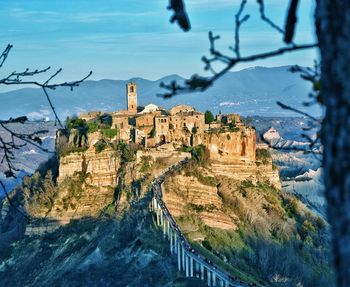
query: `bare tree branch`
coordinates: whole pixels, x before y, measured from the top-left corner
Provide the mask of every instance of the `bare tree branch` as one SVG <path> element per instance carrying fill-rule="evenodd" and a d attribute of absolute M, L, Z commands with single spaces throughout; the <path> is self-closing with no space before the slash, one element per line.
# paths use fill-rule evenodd
<path fill-rule="evenodd" d="M 300 0 L 291 0 L 288 12 L 286 21 L 285 26 L 284 42 L 288 44 L 290 44 L 292 41 L 294 36 L 297 19 L 296 13 L 299 1 Z"/>

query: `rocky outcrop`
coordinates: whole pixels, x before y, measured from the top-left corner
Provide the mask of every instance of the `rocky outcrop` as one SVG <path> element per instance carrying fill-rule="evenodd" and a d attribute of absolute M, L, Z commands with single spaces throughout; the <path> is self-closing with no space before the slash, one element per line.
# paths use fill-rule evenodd
<path fill-rule="evenodd" d="M 164 190 L 163 199 L 173 216 L 177 217 L 183 215 L 188 210 L 198 211 L 199 216 L 207 226 L 225 229 L 235 229 L 236 226 L 230 217 L 229 217 L 221 211 L 222 204 L 221 199 L 218 195 L 216 187 L 205 185 L 199 182 L 197 178 L 193 177 L 188 177 L 182 174 L 180 174 L 168 179 L 164 185 L 163 190 Z"/>
<path fill-rule="evenodd" d="M 232 161 L 230 164 L 225 163 L 221 163 L 217 161 L 212 163 L 208 166 L 207 173 L 217 176 L 225 176 L 236 180 L 241 181 L 248 179 L 255 183 L 255 182 L 259 181 L 263 182 L 267 181 L 269 182 L 278 189 L 281 189 L 281 182 L 279 176 L 278 169 L 273 166 L 271 160 L 266 164 L 258 164 L 258 166 L 256 162 L 251 162 L 237 161 Z"/>
<path fill-rule="evenodd" d="M 207 146 L 210 154 L 210 158 L 214 161 L 217 160 L 217 161 L 229 163 L 233 161 L 234 162 L 238 160 L 255 161 L 256 139 L 256 134 L 254 129 L 249 127 L 241 126 L 243 127 L 236 127 L 231 131 L 219 132 L 217 133 L 213 132 L 209 132 L 205 133 L 204 139 L 203 143 Z"/>
<path fill-rule="evenodd" d="M 117 182 L 117 172 L 120 166 L 120 157 L 118 153 L 111 149 L 106 149 L 99 153 L 97 153 L 93 147 L 84 152 L 74 153 L 64 156 L 60 158 L 58 183 L 61 183 L 67 176 L 71 176 L 75 175 L 79 172 L 83 172 L 87 175 L 86 179 L 86 183 L 91 185 L 100 187 L 115 186 Z"/>

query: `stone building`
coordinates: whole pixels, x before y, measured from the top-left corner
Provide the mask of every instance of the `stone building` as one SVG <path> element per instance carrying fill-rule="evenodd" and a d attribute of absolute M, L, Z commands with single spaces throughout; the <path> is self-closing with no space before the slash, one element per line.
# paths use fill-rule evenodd
<path fill-rule="evenodd" d="M 131 114 L 136 114 L 137 112 L 137 88 L 136 83 L 131 82 L 129 83 L 128 83 L 126 87 L 127 103 L 127 111 Z"/>
<path fill-rule="evenodd" d="M 219 113 L 216 117 L 216 122 L 226 124 L 231 124 L 240 125 L 242 124 L 240 115 L 238 114 L 223 114 Z"/>

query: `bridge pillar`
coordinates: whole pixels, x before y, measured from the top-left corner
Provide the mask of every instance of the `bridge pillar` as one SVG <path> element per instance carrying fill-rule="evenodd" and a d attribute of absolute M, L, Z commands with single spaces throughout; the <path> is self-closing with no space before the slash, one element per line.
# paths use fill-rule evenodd
<path fill-rule="evenodd" d="M 160 224 L 160 212 L 158 208 L 156 211 L 157 222 L 157 226 L 161 225 Z"/>
<path fill-rule="evenodd" d="M 205 281 L 204 280 L 204 267 L 201 263 L 200 267 L 201 271 L 201 280 Z"/>
<path fill-rule="evenodd" d="M 181 271 L 181 247 L 180 242 L 177 242 L 177 247 L 178 263 L 178 270 Z"/>
<path fill-rule="evenodd" d="M 195 272 L 196 278 L 199 278 L 200 276 L 200 270 L 199 269 L 200 265 L 196 260 L 195 263 Z"/>
<path fill-rule="evenodd" d="M 185 257 L 186 261 L 186 277 L 189 277 L 189 257 L 186 253 Z"/>
<path fill-rule="evenodd" d="M 171 227 L 169 219 L 167 222 L 167 235 L 169 239 L 170 237 L 170 233 Z"/>
<path fill-rule="evenodd" d="M 164 215 L 162 211 L 163 223 L 163 237 L 166 238 L 166 225 L 167 221 L 164 217 Z"/>
<path fill-rule="evenodd" d="M 172 230 L 173 229 L 169 228 L 169 232 L 170 244 L 170 251 L 172 255 L 173 252 L 173 239 Z"/>
<path fill-rule="evenodd" d="M 212 277 L 213 285 L 211 286 L 216 286 L 216 273 L 214 272 L 212 273 Z"/>
<path fill-rule="evenodd" d="M 182 255 L 182 269 L 185 270 L 185 252 L 184 247 L 181 243 Z"/>
<path fill-rule="evenodd" d="M 163 213 L 161 207 L 160 210 L 160 224 L 162 224 L 163 226 L 164 222 Z"/>
<path fill-rule="evenodd" d="M 208 268 L 207 270 L 207 285 L 210 287 L 211 285 L 211 272 Z"/>
<path fill-rule="evenodd" d="M 175 248 L 174 249 L 174 253 L 177 254 L 178 253 L 177 250 L 178 252 L 177 247 L 177 240 L 178 242 L 177 238 L 177 234 L 173 229 L 174 237 L 174 244 Z"/>
<path fill-rule="evenodd" d="M 194 275 L 194 273 L 193 270 L 194 272 L 193 267 L 193 258 L 194 257 L 190 256 L 190 277 L 193 277 Z"/>
<path fill-rule="evenodd" d="M 225 281 L 225 287 L 229 287 L 229 282 L 227 281 Z"/>

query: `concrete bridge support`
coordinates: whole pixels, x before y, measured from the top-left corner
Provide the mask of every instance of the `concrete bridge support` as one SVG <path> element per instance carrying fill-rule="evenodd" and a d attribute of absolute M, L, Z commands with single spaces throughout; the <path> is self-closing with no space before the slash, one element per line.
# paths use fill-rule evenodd
<path fill-rule="evenodd" d="M 200 276 L 200 272 L 199 267 L 200 269 L 200 265 L 196 260 L 195 262 L 195 274 L 196 278 L 199 278 Z"/>
<path fill-rule="evenodd" d="M 181 246 L 182 252 L 182 270 L 185 270 L 185 251 L 183 246 Z"/>
<path fill-rule="evenodd" d="M 214 271 L 212 274 L 212 284 L 213 282 L 212 286 L 216 286 L 216 274 Z"/>
<path fill-rule="evenodd" d="M 178 252 L 177 247 L 177 242 L 178 242 L 177 238 L 177 234 L 173 229 L 174 237 L 174 244 L 175 248 L 174 249 L 174 253 L 177 254 L 178 253 L 177 250 Z"/>
<path fill-rule="evenodd" d="M 170 227 L 169 231 L 170 245 L 170 251 L 172 255 L 173 253 L 173 237 L 172 230 Z"/>
<path fill-rule="evenodd" d="M 207 285 L 210 287 L 211 287 L 211 272 L 208 268 L 207 270 Z"/>
<path fill-rule="evenodd" d="M 185 269 L 187 269 L 185 271 L 186 277 L 189 277 L 189 257 L 186 253 L 185 255 L 185 259 L 186 259 L 185 263 L 186 263 Z"/>
<path fill-rule="evenodd" d="M 201 280 L 205 281 L 204 280 L 204 267 L 201 263 L 200 267 L 201 271 Z"/>
<path fill-rule="evenodd" d="M 178 263 L 178 270 L 181 271 L 181 246 L 179 242 L 177 242 L 177 247 Z"/>
<path fill-rule="evenodd" d="M 193 263 L 193 258 L 194 257 L 190 256 L 190 277 L 193 277 L 194 276 Z"/>

